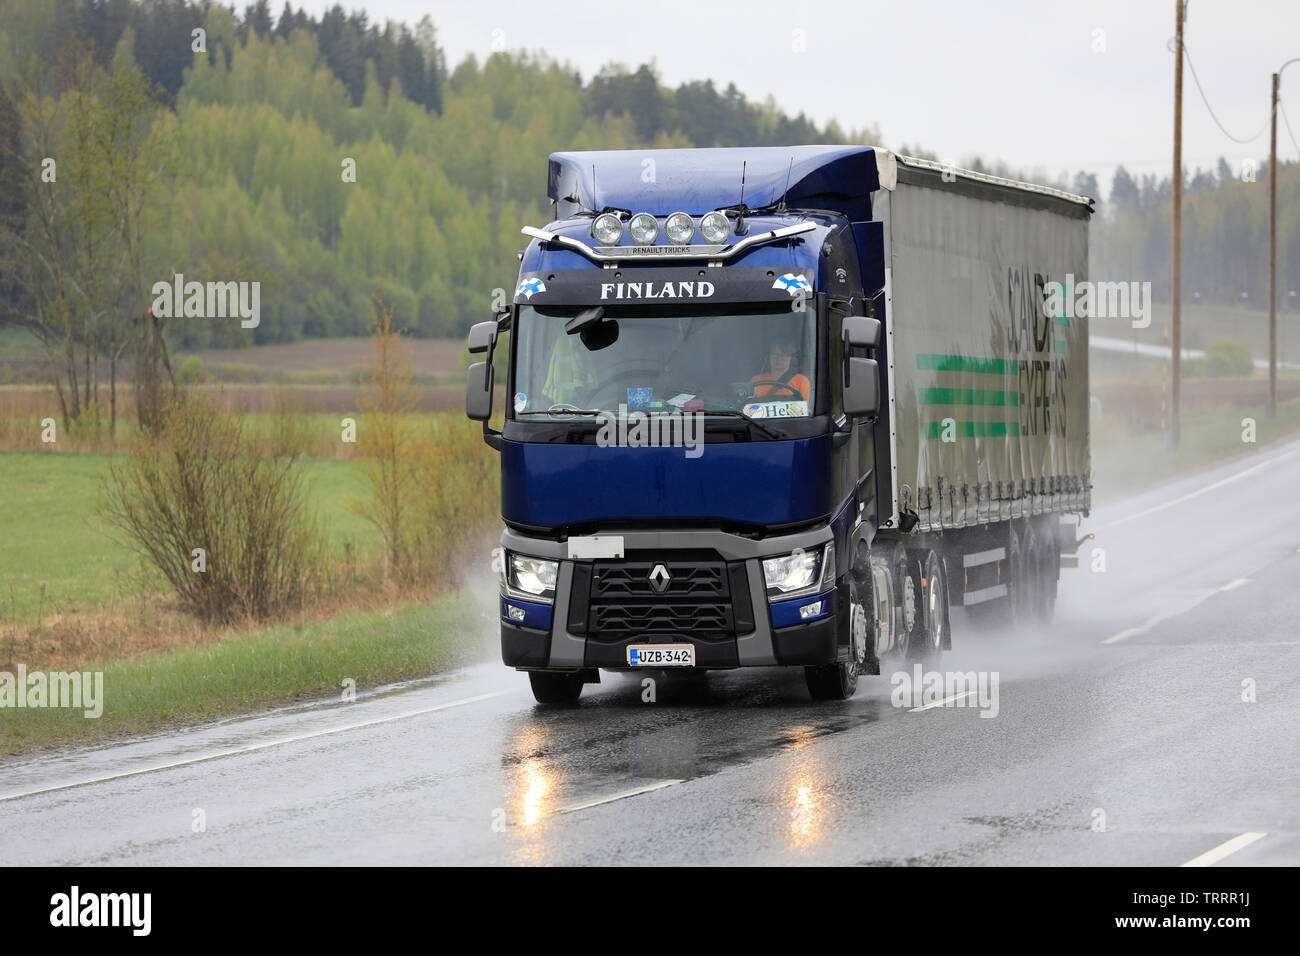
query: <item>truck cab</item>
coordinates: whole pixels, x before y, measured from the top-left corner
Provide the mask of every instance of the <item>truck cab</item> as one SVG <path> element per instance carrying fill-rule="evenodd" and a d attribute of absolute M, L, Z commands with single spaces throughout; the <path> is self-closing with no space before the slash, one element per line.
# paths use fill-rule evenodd
<path fill-rule="evenodd" d="M 471 335 L 471 351 L 490 352 L 509 330 L 505 420 L 501 433 L 485 433 L 502 462 L 501 643 L 504 663 L 529 671 L 540 700 L 572 699 L 597 669 L 803 665 L 818 696 L 846 696 L 874 657 L 874 646 L 849 626 L 856 605 L 861 633 L 868 615 L 851 580 L 853 539 L 868 539 L 882 512 L 892 515 L 880 415 L 880 322 L 872 317 L 881 282 L 864 279 L 858 242 L 852 212 L 868 214 L 877 168 L 870 148 L 559 153 L 551 158 L 550 183 L 558 219 L 543 230 L 531 229 L 511 307 Z M 488 360 L 472 371 L 469 414 L 487 420 L 493 383 Z M 642 182 L 645 156 L 656 167 L 656 182 Z M 835 190 L 836 182 L 854 183 L 852 196 Z"/>

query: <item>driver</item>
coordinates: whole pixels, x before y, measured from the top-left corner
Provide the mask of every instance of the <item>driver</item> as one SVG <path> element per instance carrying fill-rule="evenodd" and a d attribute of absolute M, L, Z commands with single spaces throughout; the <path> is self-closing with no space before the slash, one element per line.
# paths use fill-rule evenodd
<path fill-rule="evenodd" d="M 809 398 L 811 383 L 807 376 L 800 371 L 795 359 L 798 353 L 797 337 L 784 331 L 773 338 L 769 354 L 769 364 L 766 370 L 751 377 L 750 382 L 766 381 L 784 383 L 785 388 L 772 384 L 757 385 L 754 390 L 755 397 L 764 397 L 770 394 L 772 399 L 777 400 L 784 398 L 795 400 L 795 391 L 806 402 Z"/>
<path fill-rule="evenodd" d="M 589 388 L 597 383 L 587 351 L 579 345 L 577 335 L 561 334 L 555 342 L 549 364 L 543 392 L 553 404 L 575 404 Z"/>

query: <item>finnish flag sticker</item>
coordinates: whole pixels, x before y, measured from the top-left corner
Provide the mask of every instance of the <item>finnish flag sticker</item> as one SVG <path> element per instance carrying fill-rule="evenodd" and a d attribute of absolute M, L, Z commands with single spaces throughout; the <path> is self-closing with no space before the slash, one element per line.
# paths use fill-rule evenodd
<path fill-rule="evenodd" d="M 530 299 L 533 294 L 546 291 L 546 287 L 540 278 L 533 277 L 519 283 L 516 290 L 516 295 L 523 295 L 526 299 Z"/>
<path fill-rule="evenodd" d="M 801 292 L 811 292 L 811 284 L 804 276 L 791 273 L 786 273 L 775 280 L 772 288 L 783 289 L 793 296 Z"/>

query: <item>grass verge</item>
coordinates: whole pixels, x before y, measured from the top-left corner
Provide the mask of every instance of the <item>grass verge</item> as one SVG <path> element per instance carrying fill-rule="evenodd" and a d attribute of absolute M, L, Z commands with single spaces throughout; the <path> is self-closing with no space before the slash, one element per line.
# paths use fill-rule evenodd
<path fill-rule="evenodd" d="M 465 594 L 429 602 L 341 614 L 323 621 L 261 628 L 216 643 L 182 647 L 89 665 L 79 670 L 103 673 L 103 712 L 99 718 L 86 718 L 81 709 L 0 708 L 0 754 L 11 756 L 49 747 L 87 744 L 122 735 L 135 735 L 312 698 L 341 695 L 343 681 L 350 677 L 358 690 L 439 672 L 475 660 L 485 652 L 482 602 Z"/>

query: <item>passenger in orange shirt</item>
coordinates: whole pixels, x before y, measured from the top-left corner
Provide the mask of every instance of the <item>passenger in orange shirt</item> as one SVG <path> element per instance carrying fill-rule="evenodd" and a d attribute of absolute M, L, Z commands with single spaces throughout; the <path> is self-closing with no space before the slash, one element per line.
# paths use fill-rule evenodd
<path fill-rule="evenodd" d="M 793 401 L 800 397 L 805 401 L 809 400 L 811 382 L 794 364 L 794 359 L 797 354 L 797 346 L 793 339 L 783 339 L 773 342 L 769 355 L 769 366 L 767 370 L 752 377 L 751 382 L 764 381 L 784 383 L 789 388 L 783 388 L 770 384 L 756 385 L 754 393 L 757 397 L 768 397 L 772 400 L 787 399 Z"/>

